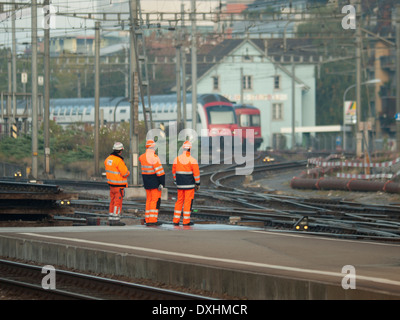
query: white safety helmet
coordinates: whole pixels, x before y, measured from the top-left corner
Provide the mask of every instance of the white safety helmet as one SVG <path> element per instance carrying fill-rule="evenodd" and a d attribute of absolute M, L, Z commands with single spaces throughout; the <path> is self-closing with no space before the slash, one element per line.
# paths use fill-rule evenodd
<path fill-rule="evenodd" d="M 182 150 L 188 150 L 192 148 L 192 143 L 189 141 L 185 141 L 183 144 L 182 148 L 184 149 Z"/>
<path fill-rule="evenodd" d="M 124 150 L 124 147 L 122 143 L 120 142 L 115 142 L 113 146 L 113 150 L 115 151 L 119 151 Z"/>

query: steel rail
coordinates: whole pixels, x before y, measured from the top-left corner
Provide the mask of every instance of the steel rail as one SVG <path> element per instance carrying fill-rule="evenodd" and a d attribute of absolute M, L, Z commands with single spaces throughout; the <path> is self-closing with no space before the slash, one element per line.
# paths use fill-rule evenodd
<path fill-rule="evenodd" d="M 217 299 L 204 296 L 159 288 L 91 275 L 63 270 L 57 269 L 55 272 L 56 289 L 43 289 L 39 284 L 44 276 L 42 273 L 42 267 L 24 263 L 0 259 L 0 269 L 2 272 L 2 280 L 9 285 L 25 286 L 31 289 L 38 290 L 42 289 L 45 294 L 51 294 L 77 299 L 102 300 L 122 300 L 126 299 L 145 300 L 215 300 Z"/>
<path fill-rule="evenodd" d="M 219 196 L 215 194 L 221 189 L 227 190 L 227 194 L 224 196 L 232 201 L 248 205 L 246 198 L 250 193 L 253 200 L 259 198 L 264 199 L 264 201 L 276 201 L 283 204 L 295 206 L 310 210 L 310 213 L 305 214 L 309 220 L 309 224 L 319 229 L 328 228 L 334 230 L 339 230 L 358 233 L 360 237 L 369 237 L 373 236 L 375 239 L 399 241 L 400 237 L 398 229 L 399 223 L 399 216 L 395 213 L 400 213 L 400 208 L 395 206 L 366 205 L 348 202 L 343 203 L 336 201 L 336 204 L 327 204 L 322 201 L 318 201 L 296 197 L 283 197 L 276 195 L 259 193 L 255 192 L 228 186 L 221 183 L 222 180 L 235 177 L 229 172 L 234 169 L 234 166 L 215 172 L 209 177 L 211 181 L 218 189 L 212 191 L 215 198 Z M 348 210 L 360 213 L 365 212 L 391 213 L 396 216 L 397 220 L 387 218 L 380 216 L 379 219 L 369 218 L 370 221 L 366 222 L 364 218 L 359 218 L 355 215 L 350 214 Z M 268 165 L 268 170 L 278 170 L 282 168 L 281 164 Z M 279 214 L 281 215 L 280 219 L 284 218 L 282 224 L 287 224 L 287 220 L 285 216 L 286 212 L 281 210 Z M 265 205 L 251 203 L 255 207 L 266 209 Z M 265 217 L 267 219 L 276 224 L 277 220 Z M 257 166 L 260 170 L 266 170 L 261 166 Z M 304 161 L 298 163 L 304 166 Z M 340 218 L 333 219 L 335 216 Z"/>

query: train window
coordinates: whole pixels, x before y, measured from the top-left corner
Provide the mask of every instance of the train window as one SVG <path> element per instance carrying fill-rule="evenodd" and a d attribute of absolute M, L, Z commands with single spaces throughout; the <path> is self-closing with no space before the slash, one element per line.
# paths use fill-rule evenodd
<path fill-rule="evenodd" d="M 260 126 L 260 116 L 258 115 L 251 115 L 242 114 L 239 118 L 239 122 L 241 127 L 253 127 Z"/>
<path fill-rule="evenodd" d="M 127 109 L 126 108 L 124 109 L 120 109 L 119 113 L 127 113 Z"/>
<path fill-rule="evenodd" d="M 66 107 L 61 107 L 60 113 L 59 114 L 60 116 L 64 116 L 65 115 L 65 111 Z"/>
<path fill-rule="evenodd" d="M 83 115 L 83 113 L 85 106 L 80 106 L 78 113 L 78 115 Z"/>
<path fill-rule="evenodd" d="M 76 106 L 74 107 L 73 108 L 72 115 L 77 115 L 78 107 Z"/>
<path fill-rule="evenodd" d="M 163 103 L 159 105 L 158 108 L 157 113 L 161 113 L 165 106 L 165 104 Z"/>
<path fill-rule="evenodd" d="M 260 115 L 252 115 L 251 118 L 252 126 L 260 126 Z"/>
<path fill-rule="evenodd" d="M 58 115 L 60 108 L 59 106 L 56 106 L 54 110 L 54 111 L 53 115 L 56 116 Z"/>
<path fill-rule="evenodd" d="M 171 105 L 172 104 L 167 103 L 169 104 L 166 104 L 165 108 L 164 106 L 164 113 L 167 113 L 171 107 L 172 110 Z"/>
<path fill-rule="evenodd" d="M 207 112 L 209 121 L 209 124 L 234 124 L 236 123 L 236 119 L 234 111 L 232 107 L 228 106 L 224 106 L 218 105 L 220 106 L 212 106 L 207 108 Z"/>
<path fill-rule="evenodd" d="M 65 115 L 69 116 L 70 115 L 71 115 L 72 106 L 68 106 L 66 110 Z"/>
<path fill-rule="evenodd" d="M 249 127 L 251 126 L 250 121 L 250 115 L 242 114 L 239 118 L 240 122 L 240 126 L 243 127 Z"/>
<path fill-rule="evenodd" d="M 176 104 L 172 106 L 170 110 L 171 113 L 175 112 L 176 114 L 177 110 L 177 104 Z"/>
<path fill-rule="evenodd" d="M 91 111 L 93 107 L 92 106 L 88 106 L 86 109 L 85 115 L 90 115 L 91 113 Z"/>

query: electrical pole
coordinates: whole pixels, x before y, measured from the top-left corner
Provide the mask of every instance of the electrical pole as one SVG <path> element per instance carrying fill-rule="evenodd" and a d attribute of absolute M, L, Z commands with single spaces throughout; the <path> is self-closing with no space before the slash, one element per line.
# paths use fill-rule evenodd
<path fill-rule="evenodd" d="M 14 11 L 12 17 L 12 82 L 13 104 L 13 123 L 16 123 L 17 117 L 16 97 L 17 89 L 17 79 L 16 52 L 16 33 L 15 26 L 16 14 L 17 6 L 15 3 L 14 7 Z"/>
<path fill-rule="evenodd" d="M 94 147 L 95 167 L 95 171 L 94 173 L 96 177 L 99 176 L 99 114 L 100 108 L 99 104 L 100 88 L 100 22 L 96 21 L 95 24 L 95 104 L 94 135 Z"/>
<path fill-rule="evenodd" d="M 181 55 L 182 39 L 181 32 L 177 31 L 175 35 L 176 35 L 176 47 L 175 45 L 176 53 L 176 69 L 175 67 L 176 75 L 176 84 L 177 104 L 177 123 L 178 133 L 182 128 L 182 117 L 181 102 L 182 98 L 181 83 Z"/>
<path fill-rule="evenodd" d="M 187 116 L 186 95 L 186 55 L 184 46 L 182 45 L 180 49 L 181 49 L 181 62 L 180 62 L 182 66 L 181 68 L 182 74 L 182 95 L 183 115 L 183 126 L 186 130 L 187 126 Z M 185 4 L 181 3 L 181 14 L 182 18 L 181 25 L 182 27 L 181 32 L 183 33 L 184 27 L 184 5 Z M 181 38 L 183 43 L 184 36 L 182 33 Z"/>
<path fill-rule="evenodd" d="M 191 62 L 192 84 L 192 129 L 196 131 L 197 123 L 197 54 L 196 31 L 196 0 L 191 0 L 191 9 L 192 13 L 191 24 L 191 33 L 192 37 L 191 46 Z"/>
<path fill-rule="evenodd" d="M 239 77 L 240 77 L 239 81 L 240 87 L 240 104 L 243 104 L 244 102 L 243 91 L 244 93 L 243 82 L 243 67 L 240 68 L 240 73 Z"/>
<path fill-rule="evenodd" d="M 396 9 L 396 113 L 400 115 L 400 4 L 397 4 Z M 398 119 L 396 122 L 396 149 L 399 154 L 400 151 L 400 122 Z"/>
<path fill-rule="evenodd" d="M 358 22 L 356 26 L 356 138 L 357 142 L 356 149 L 356 156 L 359 157 L 362 155 L 362 140 L 363 142 L 362 133 L 362 123 L 361 114 L 362 116 L 361 107 L 361 81 L 362 83 L 361 76 L 361 71 L 362 73 L 361 66 L 361 4 L 362 3 L 358 2 L 357 7 L 357 12 L 356 16 Z"/>
<path fill-rule="evenodd" d="M 292 150 L 296 149 L 295 148 L 295 97 L 295 65 L 294 58 L 293 56 L 292 71 L 292 123 L 291 121 L 292 129 Z"/>
<path fill-rule="evenodd" d="M 8 135 L 10 136 L 12 135 L 11 131 L 13 120 L 11 104 L 12 104 L 11 94 L 12 90 L 12 56 L 11 58 L 12 53 L 10 51 L 8 54 L 8 85 L 7 104 L 7 119 Z"/>
<path fill-rule="evenodd" d="M 138 155 L 139 151 L 138 146 L 139 142 L 138 133 L 138 101 L 139 93 L 138 82 L 137 58 L 135 44 L 135 24 L 137 20 L 137 0 L 130 0 L 129 4 L 130 8 L 130 62 L 129 60 L 130 68 L 130 141 L 130 170 L 131 174 L 130 177 L 132 185 L 139 185 Z M 147 121 L 145 111 L 144 113 L 145 121 Z M 144 106 L 144 101 L 142 101 L 142 102 Z"/>
<path fill-rule="evenodd" d="M 182 129 L 181 122 L 182 124 L 181 107 L 181 72 L 180 68 L 181 64 L 181 48 L 180 37 L 179 37 L 177 46 L 176 47 L 176 84 L 177 104 L 177 124 L 178 132 Z"/>
<path fill-rule="evenodd" d="M 37 63 L 37 0 L 32 0 L 31 13 L 31 27 L 32 29 L 31 34 L 32 60 L 32 122 L 32 170 L 31 174 L 34 179 L 38 179 L 38 104 L 38 86 Z"/>
<path fill-rule="evenodd" d="M 44 23 L 44 140 L 45 162 L 45 173 L 48 177 L 50 173 L 50 148 L 49 127 L 49 123 L 50 93 L 50 23 Z M 47 14 L 50 15 L 49 0 L 45 0 L 44 4 L 48 11 Z"/>

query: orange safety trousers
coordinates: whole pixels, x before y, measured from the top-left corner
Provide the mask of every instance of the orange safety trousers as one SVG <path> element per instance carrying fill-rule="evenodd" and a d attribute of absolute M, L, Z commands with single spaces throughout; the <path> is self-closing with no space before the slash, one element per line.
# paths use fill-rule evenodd
<path fill-rule="evenodd" d="M 110 197 L 109 216 L 109 220 L 119 220 L 121 215 L 123 199 L 124 195 L 124 188 L 118 187 L 110 187 Z"/>
<path fill-rule="evenodd" d="M 145 219 L 146 223 L 156 223 L 158 219 L 158 214 L 160 206 L 161 200 L 161 191 L 157 189 L 146 189 L 146 200 L 145 215 Z"/>
<path fill-rule="evenodd" d="M 190 223 L 190 217 L 192 208 L 192 204 L 194 199 L 195 189 L 178 189 L 178 195 L 177 200 L 175 204 L 174 212 L 173 223 L 179 223 L 182 209 L 183 207 L 183 224 L 187 224 Z"/>

